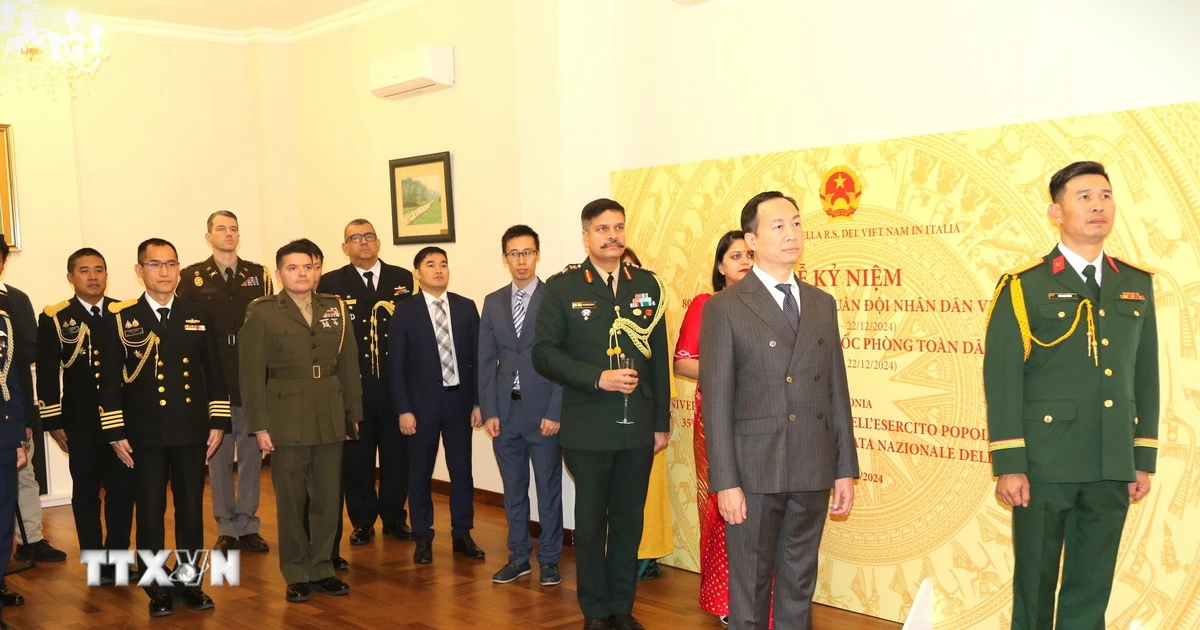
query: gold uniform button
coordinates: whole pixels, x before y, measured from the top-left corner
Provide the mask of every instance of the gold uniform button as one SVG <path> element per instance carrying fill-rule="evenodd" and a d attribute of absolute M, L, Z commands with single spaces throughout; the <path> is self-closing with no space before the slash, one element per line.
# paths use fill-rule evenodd
<path fill-rule="evenodd" d="M 96 379 L 100 378 L 101 374 L 98 372 L 97 371 L 94 375 Z"/>
<path fill-rule="evenodd" d="M 157 377 L 158 380 L 165 380 L 165 375 L 161 374 L 158 374 Z"/>
<path fill-rule="evenodd" d="M 190 390 L 190 384 L 184 384 L 184 389 L 186 390 Z"/>
<path fill-rule="evenodd" d="M 1140 311 L 1138 310 L 1134 310 L 1134 315 L 1136 316 L 1140 316 Z"/>
<path fill-rule="evenodd" d="M 165 386 L 160 386 L 159 385 L 158 390 L 160 393 L 164 393 L 165 391 Z"/>
<path fill-rule="evenodd" d="M 1106 376 L 1112 376 L 1113 373 L 1111 369 L 1110 368 L 1106 368 L 1104 372 Z"/>
<path fill-rule="evenodd" d="M 1059 311 L 1058 313 L 1058 317 L 1060 318 L 1064 318 L 1066 314 L 1064 311 Z"/>
<path fill-rule="evenodd" d="M 1113 405 L 1113 401 L 1111 400 L 1105 400 L 1103 405 L 1107 408 L 1111 408 Z"/>
<path fill-rule="evenodd" d="M 94 365 L 95 367 L 99 367 L 101 365 L 99 361 L 94 361 Z"/>
<path fill-rule="evenodd" d="M 98 350 L 93 350 L 93 354 L 95 355 L 99 355 L 100 353 L 100 351 Z"/>
<path fill-rule="evenodd" d="M 189 397 L 187 397 L 186 399 L 185 397 L 185 402 L 189 403 L 193 400 Z"/>
<path fill-rule="evenodd" d="M 795 421 L 796 417 L 794 414 L 790 414 L 789 416 L 789 420 L 791 421 Z"/>
<path fill-rule="evenodd" d="M 188 364 L 190 360 L 188 357 L 184 357 L 182 360 L 183 365 L 184 364 Z"/>
<path fill-rule="evenodd" d="M 160 361 L 157 361 L 157 365 L 160 367 L 164 366 L 165 364 L 162 360 L 158 360 Z"/>
<path fill-rule="evenodd" d="M 160 406 L 166 406 L 167 402 L 166 403 L 165 399 L 160 399 Z"/>
<path fill-rule="evenodd" d="M 1137 417 L 1136 416 L 1133 420 L 1133 422 L 1136 426 L 1137 425 L 1139 421 Z"/>
<path fill-rule="evenodd" d="M 1099 314 L 1102 318 L 1103 317 L 1107 314 L 1106 313 L 1105 309 L 1101 308 L 1100 310 L 1099 308 Z"/>
<path fill-rule="evenodd" d="M 1108 346 L 1109 345 L 1109 341 L 1107 338 L 1103 338 L 1100 343 L 1104 346 Z"/>
<path fill-rule="evenodd" d="M 184 371 L 181 375 L 185 378 L 189 377 L 189 373 L 188 371 Z"/>
<path fill-rule="evenodd" d="M 791 383 L 793 382 L 793 378 L 791 376 L 787 376 L 785 380 L 786 380 L 787 383 Z"/>
<path fill-rule="evenodd" d="M 1047 423 L 1051 423 L 1053 419 L 1051 415 L 1045 415 L 1044 418 L 1044 422 Z"/>

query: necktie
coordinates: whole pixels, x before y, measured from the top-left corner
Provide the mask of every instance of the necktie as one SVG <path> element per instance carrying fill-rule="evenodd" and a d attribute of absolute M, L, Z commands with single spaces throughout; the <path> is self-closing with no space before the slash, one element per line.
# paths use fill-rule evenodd
<path fill-rule="evenodd" d="M 800 318 L 798 304 L 789 284 L 788 283 L 777 284 L 775 288 L 784 294 L 783 309 L 785 315 L 794 330 L 798 330 Z"/>
<path fill-rule="evenodd" d="M 518 290 L 515 296 L 515 301 L 513 307 L 513 319 L 515 331 L 518 338 L 520 337 L 525 316 L 525 304 L 524 300 L 526 295 L 523 290 Z M 513 391 L 521 391 L 519 372 L 515 375 L 513 387 Z"/>
<path fill-rule="evenodd" d="M 610 291 L 615 295 L 615 272 L 610 274 L 609 275 L 607 281 L 607 286 Z"/>
<path fill-rule="evenodd" d="M 301 304 L 298 305 L 306 322 L 307 322 L 310 327 L 312 326 L 313 313 L 312 308 L 311 299 Z"/>
<path fill-rule="evenodd" d="M 446 305 L 443 299 L 434 300 L 435 310 L 434 322 L 443 378 L 443 386 L 449 386 L 456 373 Z"/>
<path fill-rule="evenodd" d="M 233 279 L 234 273 L 232 268 L 227 268 L 225 271 L 225 277 L 227 284 L 232 285 L 233 283 Z"/>
<path fill-rule="evenodd" d="M 1093 303 L 1098 302 L 1100 287 L 1095 277 L 1097 269 L 1094 265 L 1088 264 L 1083 270 L 1083 274 L 1085 278 L 1085 284 L 1090 294 L 1090 298 Z"/>
<path fill-rule="evenodd" d="M 164 327 L 167 325 L 170 309 L 165 307 L 156 309 L 160 318 L 160 322 Z"/>
<path fill-rule="evenodd" d="M 98 319 L 101 318 L 101 312 L 99 306 L 93 305 L 90 309 L 91 314 L 93 317 Z"/>
<path fill-rule="evenodd" d="M 363 273 L 363 274 L 365 280 L 366 286 L 370 291 L 374 291 L 373 279 L 373 275 L 374 275 L 372 271 L 368 271 Z"/>

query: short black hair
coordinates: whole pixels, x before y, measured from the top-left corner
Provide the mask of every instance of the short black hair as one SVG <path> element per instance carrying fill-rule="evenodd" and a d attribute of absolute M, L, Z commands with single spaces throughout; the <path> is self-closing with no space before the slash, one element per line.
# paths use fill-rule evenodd
<path fill-rule="evenodd" d="M 433 254 L 440 254 L 447 258 L 448 262 L 448 256 L 445 250 L 436 246 L 427 246 L 418 251 L 414 258 L 414 270 L 428 257 Z"/>
<path fill-rule="evenodd" d="M 755 233 L 758 222 L 758 208 L 761 203 L 771 199 L 782 198 L 788 200 L 798 211 L 798 205 L 795 200 L 779 191 L 766 191 L 758 194 L 753 197 L 746 203 L 741 212 L 740 221 L 742 229 L 745 233 Z"/>
<path fill-rule="evenodd" d="M 143 263 L 143 257 L 150 246 L 162 247 L 170 247 L 178 260 L 178 255 L 176 247 L 170 242 L 164 239 L 158 238 L 150 238 L 140 243 L 137 250 L 137 259 L 139 264 Z"/>
<path fill-rule="evenodd" d="M 639 257 L 631 247 L 626 246 L 622 255 L 622 260 L 628 258 L 632 264 L 638 267 L 643 267 Z"/>
<path fill-rule="evenodd" d="M 535 243 L 535 250 L 540 250 L 540 239 L 537 233 L 531 227 L 521 224 L 511 226 L 506 230 L 502 236 L 502 253 L 506 253 L 507 249 L 507 243 L 512 239 L 524 236 L 532 237 Z"/>
<path fill-rule="evenodd" d="M 219 216 L 233 219 L 235 222 L 239 220 L 233 212 L 226 210 L 218 210 L 209 215 L 207 222 L 207 231 L 211 233 L 213 226 L 213 222 L 215 218 Z"/>
<path fill-rule="evenodd" d="M 605 212 L 611 210 L 619 212 L 624 216 L 625 212 L 624 206 L 613 200 L 605 198 L 600 198 L 586 204 L 581 213 L 581 221 L 583 229 L 587 229 L 593 219 Z"/>
<path fill-rule="evenodd" d="M 75 251 L 67 258 L 67 269 L 68 273 L 73 273 L 75 269 L 75 264 L 77 260 L 83 257 L 92 256 L 100 258 L 105 267 L 107 267 L 106 261 L 103 255 L 98 251 L 92 248 L 86 247 Z"/>
<path fill-rule="evenodd" d="M 1076 177 L 1084 175 L 1100 175 L 1111 183 L 1104 167 L 1101 163 L 1093 161 L 1080 161 L 1072 163 L 1056 172 L 1051 178 L 1048 186 L 1050 197 L 1053 203 L 1058 203 L 1060 195 L 1065 189 L 1068 182 Z"/>
<path fill-rule="evenodd" d="M 308 251 L 314 259 L 324 260 L 323 252 L 317 244 L 309 239 L 305 238 L 301 238 L 292 242 L 300 244 L 308 248 Z"/>
<path fill-rule="evenodd" d="M 314 256 L 311 242 L 306 239 L 300 239 L 291 241 L 278 249 L 275 257 L 276 269 L 280 269 L 282 265 L 282 261 L 285 256 L 295 254 L 302 254 L 309 255 L 311 260 Z"/>
<path fill-rule="evenodd" d="M 7 236 L 3 234 L 0 234 L 0 262 L 6 261 L 10 253 L 10 248 L 7 242 Z"/>
<path fill-rule="evenodd" d="M 727 284 L 725 276 L 719 269 L 724 257 L 734 242 L 745 239 L 745 232 L 741 230 L 732 230 L 727 232 L 719 239 L 715 252 L 711 280 L 714 292 L 718 292 L 726 288 Z"/>
<path fill-rule="evenodd" d="M 364 218 L 357 218 L 350 221 L 346 225 L 343 230 L 343 234 L 345 235 L 345 231 L 349 228 L 353 226 L 369 225 L 374 229 L 373 224 L 368 220 Z"/>

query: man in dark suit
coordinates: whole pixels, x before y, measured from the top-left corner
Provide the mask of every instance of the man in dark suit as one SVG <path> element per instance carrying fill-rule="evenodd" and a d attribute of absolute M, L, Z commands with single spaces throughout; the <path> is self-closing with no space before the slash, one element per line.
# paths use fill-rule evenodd
<path fill-rule="evenodd" d="M 537 545 L 541 585 L 550 586 L 562 582 L 558 566 L 563 534 L 561 491 L 562 457 L 557 437 L 563 388 L 535 372 L 532 362 L 534 326 L 546 287 L 536 275 L 540 246 L 538 234 L 525 224 L 508 228 L 502 237 L 503 257 L 513 281 L 485 297 L 479 337 L 479 401 L 485 430 L 491 437 L 504 488 L 504 501 L 509 530 L 508 545 L 511 553 L 507 564 L 492 577 L 494 583 L 507 583 L 530 573 L 531 538 L 528 523 L 530 505 L 528 491 L 531 462 L 536 483 L 541 531 Z"/>
<path fill-rule="evenodd" d="M 665 286 L 652 272 L 621 262 L 625 249 L 625 210 L 615 200 L 599 199 L 585 205 L 580 216 L 588 258 L 549 279 L 536 323 L 533 363 L 538 373 L 563 386 L 561 445 L 566 463 L 576 482 L 575 529 L 578 599 L 585 618 L 584 629 L 644 630 L 632 615 L 637 579 L 637 553 L 643 529 L 645 503 L 654 453 L 666 447 L 670 429 L 669 401 L 671 388 L 664 314 Z M 622 368 L 623 359 L 631 360 L 633 368 Z"/>
<path fill-rule="evenodd" d="M 412 515 L 412 537 L 417 542 L 413 562 L 424 564 L 432 561 L 433 519 L 431 484 L 440 435 L 445 451 L 445 459 L 450 478 L 451 533 L 454 553 L 481 560 L 485 555 L 470 536 L 473 524 L 472 428 L 482 425 L 476 384 L 479 320 L 477 307 L 472 300 L 447 291 L 450 275 L 446 253 L 440 248 L 430 246 L 419 251 L 413 260 L 422 296 L 399 304 L 391 321 L 388 342 L 393 410 L 399 421 L 399 430 L 408 437 L 409 467 L 409 504 Z"/>
<path fill-rule="evenodd" d="M 5 572 L 12 552 L 12 542 L 15 525 L 14 516 L 17 497 L 17 470 L 28 464 L 25 449 L 24 397 L 19 379 L 10 359 L 22 340 L 13 335 L 13 323 L 6 309 L 0 308 L 0 576 Z M 0 619 L 0 630 L 5 630 L 10 627 Z M 0 599 L 0 616 L 3 610 L 4 602 Z"/>
<path fill-rule="evenodd" d="M 271 276 L 263 265 L 239 258 L 237 251 L 240 241 L 238 219 L 232 212 L 221 210 L 208 216 L 206 238 L 213 255 L 182 270 L 178 296 L 209 308 L 216 328 L 211 332 L 217 341 L 225 381 L 230 393 L 233 433 L 226 437 L 208 464 L 213 511 L 218 537 L 213 549 L 224 551 L 237 548 L 253 552 L 268 552 L 269 546 L 260 533 L 260 519 L 256 514 L 259 504 L 262 456 L 254 435 L 247 432 L 238 379 L 238 351 L 239 331 L 246 317 L 247 306 L 257 298 L 273 294 Z M 235 490 L 233 469 L 236 461 L 237 485 Z"/>
<path fill-rule="evenodd" d="M 374 522 L 381 519 L 383 534 L 403 540 L 409 539 L 411 532 L 404 507 L 408 488 L 408 457 L 406 440 L 400 432 L 392 412 L 388 383 L 387 338 L 390 320 L 397 305 L 412 295 L 413 275 L 407 270 L 386 263 L 379 259 L 380 242 L 372 224 L 364 219 L 355 219 L 345 226 L 342 249 L 350 259 L 350 263 L 321 277 L 320 292 L 340 296 L 347 306 L 358 347 L 364 412 L 358 440 L 346 443 L 343 464 L 345 503 L 354 530 L 349 538 L 352 545 L 367 545 L 375 536 Z M 376 453 L 379 463 L 379 487 L 376 495 Z"/>
<path fill-rule="evenodd" d="M 700 386 L 703 391 L 711 491 L 717 492 L 720 512 L 726 522 L 731 630 L 756 630 L 768 627 L 773 574 L 775 628 L 812 629 L 811 602 L 816 583 L 818 549 L 827 513 L 847 516 L 854 500 L 854 480 L 859 474 L 845 367 L 833 297 L 795 277 L 793 270 L 803 251 L 803 233 L 798 209 L 793 199 L 773 190 L 756 195 L 742 208 L 741 221 L 747 246 L 755 252 L 755 265 L 742 281 L 712 297 L 705 306 L 701 334 Z"/>
<path fill-rule="evenodd" d="M 216 343 L 212 318 L 207 309 L 174 295 L 181 275 L 176 249 L 169 241 L 153 238 L 139 244 L 136 271 L 147 291 L 139 298 L 109 305 L 116 319 L 108 328 L 102 351 L 114 357 L 101 365 L 100 420 L 104 435 L 123 463 L 134 470 L 138 549 L 162 550 L 165 543 L 166 490 L 169 479 L 174 500 L 175 549 L 192 552 L 204 548 L 203 523 L 204 463 L 212 456 L 231 427 L 229 402 Z M 172 591 L 156 586 L 148 587 L 151 617 L 173 614 Z M 180 585 L 176 590 L 189 609 L 212 609 L 213 601 L 197 586 Z"/>
<path fill-rule="evenodd" d="M 106 361 L 118 361 L 117 354 L 103 352 L 101 341 L 108 329 L 115 326 L 115 317 L 107 307 L 115 301 L 104 295 L 107 287 L 107 262 L 97 250 L 84 248 L 73 253 L 67 260 L 67 278 L 74 288 L 74 297 L 45 308 L 39 319 L 37 373 L 38 404 L 45 428 L 69 459 L 72 482 L 72 507 L 80 550 L 124 550 L 129 549 L 133 515 L 133 472 L 123 465 L 102 435 L 98 410 L 100 374 L 96 369 Z M 112 582 L 114 570 L 110 565 L 101 568 L 101 582 Z M 104 492 L 104 520 L 107 530 L 101 525 L 101 488 Z"/>

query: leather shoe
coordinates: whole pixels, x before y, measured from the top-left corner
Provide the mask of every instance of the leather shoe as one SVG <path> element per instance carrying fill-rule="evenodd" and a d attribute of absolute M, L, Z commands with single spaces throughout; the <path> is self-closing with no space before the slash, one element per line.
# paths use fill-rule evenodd
<path fill-rule="evenodd" d="M 601 618 L 585 618 L 583 630 L 608 630 L 612 628 L 609 624 L 607 619 Z"/>
<path fill-rule="evenodd" d="M 329 596 L 345 595 L 349 593 L 350 589 L 349 585 L 343 581 L 335 577 L 329 577 L 317 581 L 313 581 L 309 583 L 312 589 Z"/>
<path fill-rule="evenodd" d="M 615 630 L 646 630 L 644 626 L 639 622 L 630 614 L 612 614 L 609 618 L 610 625 Z"/>
<path fill-rule="evenodd" d="M 407 525 L 403 523 L 392 525 L 384 525 L 382 529 L 383 536 L 391 536 L 397 539 L 406 541 L 411 540 L 411 528 Z"/>
<path fill-rule="evenodd" d="M 214 544 L 213 549 L 218 551 L 227 552 L 227 551 L 239 548 L 239 542 L 237 538 L 231 536 L 223 535 L 218 537 L 217 541 Z"/>
<path fill-rule="evenodd" d="M 240 536 L 239 541 L 241 547 L 251 552 L 263 553 L 269 551 L 269 545 L 261 535 L 256 533 Z"/>
<path fill-rule="evenodd" d="M 332 567 L 337 571 L 346 570 L 350 568 L 350 563 L 344 557 L 338 556 L 333 556 L 331 559 Z"/>
<path fill-rule="evenodd" d="M 189 610 L 204 610 L 214 608 L 214 601 L 198 587 L 184 587 L 180 593 L 180 597 Z"/>
<path fill-rule="evenodd" d="M 310 589 L 307 583 L 301 582 L 297 583 L 289 584 L 286 591 L 286 601 L 294 603 L 307 602 L 310 598 Z"/>
<path fill-rule="evenodd" d="M 67 554 L 51 545 L 48 540 L 44 539 L 39 541 L 25 545 L 17 545 L 13 557 L 19 561 L 54 562 L 65 561 L 67 558 Z"/>
<path fill-rule="evenodd" d="M 25 604 L 25 599 L 22 595 L 11 590 L 6 586 L 0 588 L 0 598 L 2 598 L 3 604 L 5 606 L 20 606 Z"/>
<path fill-rule="evenodd" d="M 557 563 L 549 563 L 540 565 L 540 576 L 539 581 L 542 586 L 554 586 L 560 584 L 562 579 Z"/>
<path fill-rule="evenodd" d="M 373 527 L 364 529 L 360 528 L 355 528 L 349 538 L 351 546 L 359 546 L 369 544 L 373 539 L 375 535 L 375 531 Z"/>
<path fill-rule="evenodd" d="M 418 540 L 414 551 L 413 560 L 415 564 L 428 564 L 432 562 L 432 540 Z"/>
<path fill-rule="evenodd" d="M 468 558 L 475 559 L 481 559 L 485 558 L 485 552 L 477 546 L 469 535 L 462 538 L 457 538 L 453 540 L 453 552 Z"/>
<path fill-rule="evenodd" d="M 159 617 L 168 616 L 173 614 L 173 600 L 170 594 L 164 593 L 152 596 L 149 606 L 149 613 L 151 617 Z"/>

